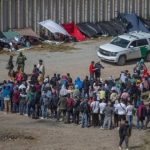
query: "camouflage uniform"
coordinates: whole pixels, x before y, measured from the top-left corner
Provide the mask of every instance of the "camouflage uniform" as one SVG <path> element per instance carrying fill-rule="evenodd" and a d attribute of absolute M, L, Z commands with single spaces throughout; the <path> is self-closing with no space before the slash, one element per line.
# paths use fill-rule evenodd
<path fill-rule="evenodd" d="M 18 65 L 17 70 L 18 68 L 18 72 L 21 68 L 22 72 L 24 72 L 24 69 L 26 58 L 21 52 L 17 58 L 17 62 L 15 63 Z"/>

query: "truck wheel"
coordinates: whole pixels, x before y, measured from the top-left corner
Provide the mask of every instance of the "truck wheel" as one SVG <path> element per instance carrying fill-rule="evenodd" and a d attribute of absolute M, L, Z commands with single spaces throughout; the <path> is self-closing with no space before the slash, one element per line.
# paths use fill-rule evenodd
<path fill-rule="evenodd" d="M 150 52 L 149 52 L 146 57 L 146 61 L 149 62 L 150 62 Z"/>
<path fill-rule="evenodd" d="M 126 61 L 126 57 L 124 56 L 120 56 L 117 63 L 120 67 L 121 66 L 125 65 Z"/>

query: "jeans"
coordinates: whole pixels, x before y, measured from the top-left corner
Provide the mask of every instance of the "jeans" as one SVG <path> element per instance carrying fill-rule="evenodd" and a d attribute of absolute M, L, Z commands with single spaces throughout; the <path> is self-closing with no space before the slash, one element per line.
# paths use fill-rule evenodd
<path fill-rule="evenodd" d="M 35 111 L 35 105 L 31 103 L 33 102 L 29 102 L 27 105 L 27 110 L 28 116 L 31 116 L 31 113 L 33 115 Z"/>
<path fill-rule="evenodd" d="M 103 126 L 105 115 L 104 114 L 100 114 L 100 126 Z"/>
<path fill-rule="evenodd" d="M 111 127 L 112 117 L 109 117 L 105 116 L 104 123 L 103 124 L 103 128 L 106 128 L 106 124 L 108 129 L 112 128 Z"/>
<path fill-rule="evenodd" d="M 26 102 L 22 101 L 20 101 L 19 105 L 19 109 L 20 115 L 26 114 L 27 113 L 26 108 Z"/>
<path fill-rule="evenodd" d="M 143 129 L 144 127 L 144 120 L 140 120 L 137 116 L 137 129 Z M 141 125 L 140 126 L 140 124 L 141 124 Z"/>
<path fill-rule="evenodd" d="M 48 107 L 46 105 L 42 105 L 41 107 L 42 115 L 43 118 L 47 118 L 48 116 Z"/>
<path fill-rule="evenodd" d="M 129 124 L 130 128 L 132 128 L 133 122 L 133 117 L 134 116 L 131 115 L 127 116 L 127 117 Z"/>
<path fill-rule="evenodd" d="M 84 127 L 88 127 L 88 114 L 86 113 L 82 113 L 81 123 L 81 127 L 84 128 Z"/>
<path fill-rule="evenodd" d="M 14 113 L 18 113 L 19 111 L 19 104 L 15 103 L 13 103 L 13 108 L 12 108 Z"/>

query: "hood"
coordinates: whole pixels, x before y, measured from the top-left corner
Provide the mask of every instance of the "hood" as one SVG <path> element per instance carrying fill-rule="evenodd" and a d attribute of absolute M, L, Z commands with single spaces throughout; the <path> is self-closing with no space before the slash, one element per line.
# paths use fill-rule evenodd
<path fill-rule="evenodd" d="M 126 49 L 119 46 L 114 45 L 110 43 L 107 44 L 101 45 L 100 48 L 107 51 L 113 52 L 117 52 L 124 51 Z"/>

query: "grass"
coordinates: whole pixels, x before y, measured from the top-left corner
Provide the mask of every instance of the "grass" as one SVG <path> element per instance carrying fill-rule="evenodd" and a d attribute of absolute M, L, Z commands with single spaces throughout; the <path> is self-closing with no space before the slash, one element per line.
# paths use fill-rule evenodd
<path fill-rule="evenodd" d="M 31 50 L 38 51 L 42 51 L 46 50 L 44 51 L 55 52 L 65 52 L 77 49 L 78 48 L 73 47 L 71 44 L 67 43 L 68 44 L 64 43 L 59 45 L 56 45 L 43 43 L 42 44 L 34 47 L 28 50 L 32 51 Z"/>

